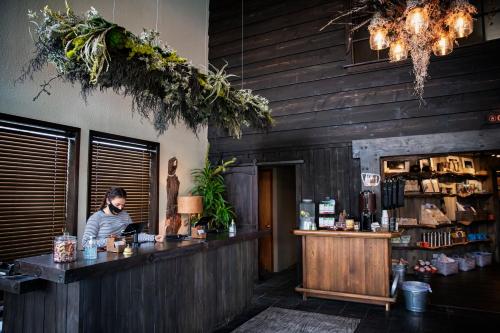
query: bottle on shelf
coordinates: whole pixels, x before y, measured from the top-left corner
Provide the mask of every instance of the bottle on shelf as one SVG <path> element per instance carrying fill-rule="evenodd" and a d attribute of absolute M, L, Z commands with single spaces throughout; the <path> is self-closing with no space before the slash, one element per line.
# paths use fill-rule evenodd
<path fill-rule="evenodd" d="M 339 214 L 338 223 L 337 222 L 336 225 L 337 229 L 341 230 L 345 230 L 346 226 L 346 221 L 347 215 L 346 210 L 344 210 Z"/>

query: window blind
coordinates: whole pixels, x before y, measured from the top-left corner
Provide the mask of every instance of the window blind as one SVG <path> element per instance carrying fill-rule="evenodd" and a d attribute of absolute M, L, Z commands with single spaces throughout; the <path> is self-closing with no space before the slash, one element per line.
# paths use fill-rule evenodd
<path fill-rule="evenodd" d="M 70 138 L 62 131 L 54 131 L 22 125 L 17 125 L 0 121 L 0 261 L 10 261 L 17 258 L 52 252 L 53 236 L 61 234 L 67 223 L 68 199 L 68 164 L 70 157 Z"/>
<path fill-rule="evenodd" d="M 152 177 L 154 166 L 153 160 L 157 149 L 146 144 L 135 143 L 132 138 L 129 142 L 124 139 L 112 139 L 99 135 L 90 135 L 91 146 L 89 168 L 89 215 L 99 210 L 101 204 L 106 191 L 111 187 L 123 187 L 127 193 L 127 200 L 125 208 L 131 217 L 133 222 L 147 222 L 150 230 L 154 219 L 153 212 L 151 208 L 151 203 L 153 199 Z"/>

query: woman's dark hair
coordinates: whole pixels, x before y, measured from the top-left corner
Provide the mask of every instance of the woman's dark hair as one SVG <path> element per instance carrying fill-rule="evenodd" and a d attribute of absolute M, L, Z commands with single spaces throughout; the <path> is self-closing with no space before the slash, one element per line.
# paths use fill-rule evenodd
<path fill-rule="evenodd" d="M 100 207 L 101 210 L 105 208 L 107 205 L 107 199 L 111 200 L 117 197 L 127 199 L 127 195 L 126 190 L 120 187 L 110 187 L 112 188 L 108 189 L 104 197 Z"/>

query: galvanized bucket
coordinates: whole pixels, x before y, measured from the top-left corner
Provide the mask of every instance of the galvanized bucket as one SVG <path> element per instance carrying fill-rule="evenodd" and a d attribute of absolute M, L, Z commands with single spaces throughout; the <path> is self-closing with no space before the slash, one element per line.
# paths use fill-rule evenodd
<path fill-rule="evenodd" d="M 402 289 L 404 293 L 406 309 L 410 311 L 417 312 L 425 312 L 427 303 L 427 298 L 428 292 L 432 292 L 429 284 L 423 282 L 413 281 L 407 281 L 402 284 Z"/>
<path fill-rule="evenodd" d="M 394 277 L 397 276 L 398 276 L 398 287 L 401 287 L 403 283 L 404 282 L 405 282 L 406 267 L 405 265 L 401 265 L 397 264 L 399 265 L 393 265 L 392 268 Z"/>

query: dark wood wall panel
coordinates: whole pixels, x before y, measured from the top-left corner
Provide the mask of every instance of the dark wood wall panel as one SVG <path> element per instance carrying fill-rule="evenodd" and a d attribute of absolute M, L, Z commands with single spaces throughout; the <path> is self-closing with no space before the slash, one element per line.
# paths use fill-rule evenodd
<path fill-rule="evenodd" d="M 297 166 L 300 181 L 297 185 L 298 198 L 308 198 L 318 201 L 328 196 L 336 198 L 338 209 L 345 209 L 353 212 L 358 210 L 358 201 L 357 192 L 352 189 L 360 189 L 359 161 L 352 159 L 352 149 L 348 144 L 343 145 L 323 145 L 311 147 L 304 147 L 297 149 L 292 148 L 276 150 L 231 152 L 211 155 L 215 159 L 226 159 L 230 157 L 236 157 L 239 163 L 252 163 L 256 161 L 262 162 L 301 161 Z M 244 181 L 239 189 L 241 199 L 235 200 L 233 204 L 237 206 L 250 202 Z M 238 188 L 233 179 L 228 182 L 228 188 Z M 241 220 L 247 217 L 241 215 Z"/>
<path fill-rule="evenodd" d="M 209 126 L 209 139 L 213 159 L 235 156 L 242 161 L 277 161 L 301 159 L 305 162 L 300 167 L 301 197 L 309 197 L 317 201 L 328 195 L 334 195 L 340 205 L 357 215 L 357 193 L 360 189 L 359 161 L 351 157 L 351 140 L 499 128 L 487 123 L 487 114 L 500 109 L 500 40 L 458 48 L 449 56 L 438 58 L 432 56 L 425 92 L 425 104 L 421 104 L 413 93 L 413 80 L 411 62 L 393 63 L 386 62 L 351 65 L 351 55 L 347 53 L 345 26 L 335 25 L 322 32 L 318 31 L 338 10 L 346 6 L 347 1 L 314 0 L 310 1 L 246 1 L 229 4 L 226 0 L 213 0 L 210 5 L 209 50 L 210 61 L 218 66 L 228 63 L 228 71 L 241 77 L 231 79 L 233 85 L 250 89 L 268 98 L 277 124 L 268 131 L 245 129 L 242 140 L 231 139 L 225 132 Z"/>

